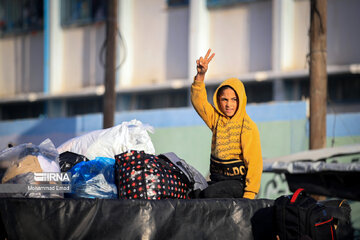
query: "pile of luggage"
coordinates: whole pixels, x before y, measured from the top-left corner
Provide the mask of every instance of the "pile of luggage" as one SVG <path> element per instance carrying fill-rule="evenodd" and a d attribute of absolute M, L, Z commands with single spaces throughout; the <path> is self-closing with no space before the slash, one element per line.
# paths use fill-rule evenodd
<path fill-rule="evenodd" d="M 132 120 L 108 129 L 94 131 L 71 139 L 56 148 L 49 138 L 38 146 L 30 143 L 20 145 L 0 151 L 0 177 L 3 184 L 15 184 L 28 187 L 23 191 L 0 193 L 4 197 L 57 198 L 76 198 L 135 199 L 166 199 L 171 198 L 188 199 L 192 191 L 199 189 L 202 190 L 208 186 L 204 177 L 197 170 L 173 153 L 155 155 L 155 150 L 148 132 L 153 129 L 136 120 Z M 70 175 L 68 183 L 62 179 L 55 179 L 56 181 L 39 181 L 39 173 L 66 173 Z M 37 191 L 27 186 L 53 186 L 61 191 L 52 191 L 54 188 Z M 64 186 L 69 186 L 71 190 L 63 191 Z M 49 175 L 40 175 L 44 177 Z"/>

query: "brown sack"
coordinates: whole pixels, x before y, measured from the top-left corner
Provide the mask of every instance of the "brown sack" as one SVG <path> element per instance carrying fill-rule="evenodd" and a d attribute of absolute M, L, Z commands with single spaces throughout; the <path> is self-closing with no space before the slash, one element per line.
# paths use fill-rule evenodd
<path fill-rule="evenodd" d="M 43 172 L 36 156 L 28 155 L 26 157 L 22 158 L 19 162 L 19 163 L 13 165 L 8 168 L 4 175 L 2 179 L 2 183 L 6 183 L 7 182 L 18 175 L 30 172 L 39 173 L 39 172 Z"/>

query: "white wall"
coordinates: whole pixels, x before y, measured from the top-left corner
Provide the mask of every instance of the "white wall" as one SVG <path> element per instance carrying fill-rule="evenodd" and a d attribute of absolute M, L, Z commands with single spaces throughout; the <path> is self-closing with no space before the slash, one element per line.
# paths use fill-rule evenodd
<path fill-rule="evenodd" d="M 133 64 L 133 81 L 134 85 L 148 84 L 153 83 L 161 83 L 167 80 L 183 78 L 187 78 L 188 30 L 188 7 L 167 8 L 166 1 L 160 0 L 149 0 L 145 1 L 137 0 L 134 3 L 133 24 L 134 40 L 133 45 L 134 49 Z"/>
<path fill-rule="evenodd" d="M 328 65 L 342 65 L 356 63 L 360 63 L 360 13 L 359 15 L 360 7 L 360 0 L 328 0 L 328 19 L 327 23 L 328 37 Z"/>
<path fill-rule="evenodd" d="M 294 26 L 294 59 L 293 61 L 295 69 L 303 69 L 307 67 L 306 56 L 309 50 L 309 40 L 308 35 L 309 37 L 310 19 L 310 1 L 306 0 L 301 0 L 299 1 L 295 1 L 295 10 L 294 19 L 295 17 Z"/>
<path fill-rule="evenodd" d="M 7 97 L 22 93 L 37 92 L 43 92 L 43 33 L 35 32 L 37 33 L 23 35 L 14 37 L 6 37 L 0 39 L 0 97 Z"/>
<path fill-rule="evenodd" d="M 123 75 L 129 78 L 123 81 L 134 86 L 161 83 L 178 79 L 191 79 L 189 68 L 193 66 L 189 61 L 191 52 L 196 52 L 193 48 L 190 52 L 189 36 L 191 27 L 189 6 L 177 7 L 168 7 L 165 0 L 131 0 L 131 14 L 121 24 L 129 27 L 130 31 L 124 31 L 124 40 L 130 39 L 129 45 L 131 49 L 128 59 L 131 67 L 125 68 Z M 273 27 L 273 8 L 272 1 L 257 1 L 237 4 L 231 7 L 224 7 L 208 9 L 208 19 L 209 35 L 205 36 L 216 55 L 208 73 L 208 78 L 221 79 L 258 71 L 267 71 L 272 69 Z M 62 76 L 56 82 L 56 92 L 80 92 L 83 88 L 102 84 L 104 80 L 104 69 L 100 62 L 100 52 L 105 36 L 105 23 L 85 26 L 68 28 L 61 28 L 62 65 L 61 70 Z M 0 38 L 0 97 L 14 96 L 19 93 L 42 92 L 43 84 L 43 33 L 37 33 L 20 36 Z M 328 0 L 328 65 L 342 65 L 360 63 L 360 15 L 358 11 L 360 7 L 360 0 Z M 308 36 L 310 17 L 310 0 L 294 0 L 293 30 L 292 59 L 285 70 L 295 70 L 307 68 L 306 58 L 309 42 Z"/>
<path fill-rule="evenodd" d="M 232 77 L 249 72 L 271 70 L 271 64 L 272 28 L 271 1 L 259 1 L 259 2 L 239 4 L 231 8 L 217 8 L 209 10 L 210 16 L 210 47 L 216 52 L 216 56 L 209 72 L 209 78 L 217 78 Z"/>
<path fill-rule="evenodd" d="M 97 24 L 84 27 L 77 27 L 64 29 L 63 36 L 63 72 L 62 87 L 63 91 L 74 91 L 79 90 L 84 87 L 94 86 L 102 84 L 104 80 L 104 69 L 100 62 L 100 50 L 105 38 L 105 24 Z M 105 54 L 102 58 L 105 64 Z"/>
<path fill-rule="evenodd" d="M 360 0 L 328 0 L 327 21 L 327 50 L 328 54 L 327 65 L 344 65 L 356 63 L 360 63 L 360 16 L 359 12 L 360 8 Z M 309 51 L 309 34 L 308 36 L 310 25 L 310 0 L 299 0 L 295 2 L 295 32 L 294 57 L 295 67 L 299 69 L 303 69 L 307 66 L 306 61 L 306 56 Z"/>

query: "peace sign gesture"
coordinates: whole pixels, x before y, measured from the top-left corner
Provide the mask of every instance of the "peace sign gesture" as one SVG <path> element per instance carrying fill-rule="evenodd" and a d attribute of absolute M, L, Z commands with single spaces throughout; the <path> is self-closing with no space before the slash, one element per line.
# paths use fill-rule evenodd
<path fill-rule="evenodd" d="M 210 50 L 209 48 L 204 58 L 202 57 L 200 57 L 197 61 L 196 59 L 197 67 L 197 74 L 196 79 L 199 80 L 203 81 L 204 79 L 205 73 L 206 73 L 208 69 L 208 65 L 212 59 L 215 55 L 215 53 L 212 53 L 210 57 L 209 56 L 211 52 L 211 48 Z"/>

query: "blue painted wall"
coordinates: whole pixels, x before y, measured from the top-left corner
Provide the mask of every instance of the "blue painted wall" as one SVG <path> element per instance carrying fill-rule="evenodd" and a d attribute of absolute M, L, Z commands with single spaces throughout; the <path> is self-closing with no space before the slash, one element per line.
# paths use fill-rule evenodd
<path fill-rule="evenodd" d="M 99 113 L 68 118 L 59 118 L 53 119 L 47 118 L 10 121 L 4 121 L 0 122 L 0 149 L 4 148 L 9 142 L 20 144 L 26 142 L 32 142 L 37 145 L 46 138 L 50 138 L 56 146 L 72 137 L 80 135 L 90 131 L 101 129 L 102 125 L 102 114 Z M 306 112 L 306 102 L 287 102 L 285 103 L 273 103 L 248 105 L 247 110 L 248 114 L 258 125 L 261 132 L 269 131 L 271 127 L 266 124 L 273 123 L 288 124 L 295 123 L 291 127 L 294 129 L 288 134 L 293 134 L 300 130 L 296 128 L 302 127 L 301 131 L 308 132 L 308 122 L 303 126 L 299 125 L 298 122 L 307 121 Z M 116 113 L 115 119 L 116 125 L 124 121 L 128 121 L 135 119 L 152 126 L 156 129 L 165 128 L 175 128 L 200 126 L 205 127 L 203 121 L 190 106 L 189 108 L 183 108 L 139 111 Z M 348 114 L 328 115 L 327 120 L 327 134 L 329 138 L 336 137 L 345 137 L 360 136 L 360 113 L 352 113 Z M 275 132 L 270 133 L 275 135 Z"/>
<path fill-rule="evenodd" d="M 97 130 L 102 128 L 102 114 L 98 113 L 67 118 L 60 118 L 52 119 L 48 118 L 19 120 L 13 121 L 4 121 L 0 122 L 0 147 L 3 148 L 8 142 L 12 142 L 16 144 L 20 144 L 26 142 L 31 142 L 38 144 L 43 140 L 48 137 L 58 146 L 63 142 L 72 137 L 80 135 L 90 131 Z M 133 119 L 139 120 L 156 128 L 161 128 L 195 126 L 205 126 L 202 120 L 191 107 L 187 108 L 165 109 L 116 113 L 115 119 L 115 123 L 119 124 L 124 121 L 129 121 Z M 306 106 L 305 102 L 290 102 L 286 103 L 248 105 L 247 112 L 256 123 L 277 121 L 300 120 L 306 119 Z"/>

